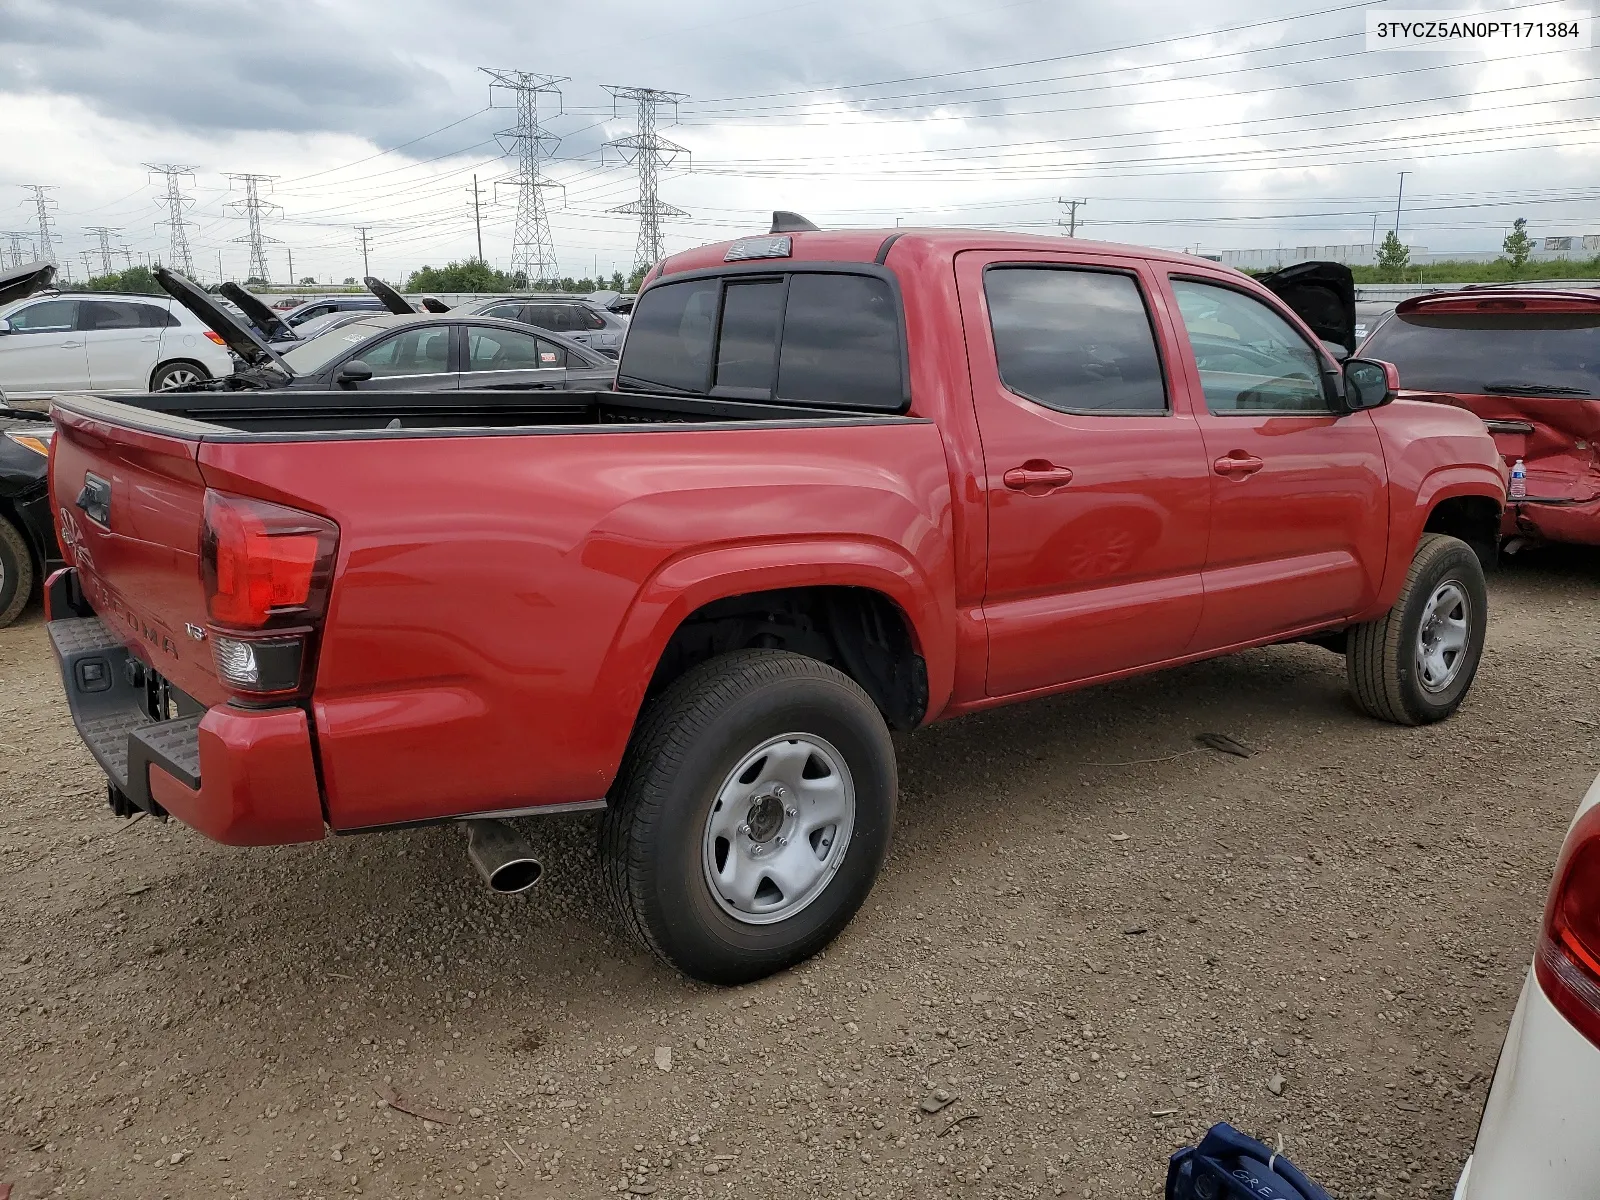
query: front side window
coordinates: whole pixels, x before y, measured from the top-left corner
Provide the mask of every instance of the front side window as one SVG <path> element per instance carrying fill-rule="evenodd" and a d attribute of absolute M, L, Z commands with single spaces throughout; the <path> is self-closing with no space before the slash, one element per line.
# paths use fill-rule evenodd
<path fill-rule="evenodd" d="M 1195 358 L 1208 411 L 1218 415 L 1265 413 L 1329 413 L 1320 356 L 1285 319 L 1262 301 L 1227 287 L 1175 278 L 1172 285 Z"/>
<path fill-rule="evenodd" d="M 1136 280 L 1126 274 L 1039 266 L 994 266 L 985 272 L 985 291 L 1000 378 L 1009 390 L 1056 411 L 1077 414 L 1133 415 L 1166 413 L 1168 405 L 1162 369 L 1150 320 Z"/>
<path fill-rule="evenodd" d="M 361 354 L 360 358 L 372 369 L 375 378 L 440 373 L 448 371 L 450 328 L 432 327 L 405 331 L 387 338 Z"/>
<path fill-rule="evenodd" d="M 499 328 L 469 327 L 467 331 L 468 345 L 468 371 L 500 371 L 550 369 L 564 365 L 564 355 L 556 345 L 529 333 Z"/>
<path fill-rule="evenodd" d="M 707 387 L 714 325 L 717 314 L 720 282 L 716 277 L 655 286 L 643 294 L 636 305 L 619 366 L 619 380 L 639 388 L 700 393 Z"/>
<path fill-rule="evenodd" d="M 26 307 L 12 314 L 9 319 L 13 331 L 19 333 L 68 332 L 75 328 L 79 302 L 74 300 L 48 300 Z"/>

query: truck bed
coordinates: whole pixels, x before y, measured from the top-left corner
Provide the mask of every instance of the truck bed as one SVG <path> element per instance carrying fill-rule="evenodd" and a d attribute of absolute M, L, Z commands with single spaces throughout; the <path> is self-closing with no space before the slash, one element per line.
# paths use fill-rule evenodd
<path fill-rule="evenodd" d="M 573 432 L 579 426 L 636 428 L 641 425 L 740 424 L 756 421 L 795 423 L 885 423 L 909 419 L 875 412 L 651 393 L 510 389 L 425 392 L 393 391 L 314 391 L 310 390 L 72 394 L 58 396 L 54 403 L 89 416 L 99 415 L 125 426 L 177 433 L 175 422 L 203 425 L 206 431 L 190 428 L 187 433 L 213 441 L 281 440 L 300 435 L 316 438 L 361 437 L 398 430 L 410 433 L 459 434 L 493 430 Z"/>

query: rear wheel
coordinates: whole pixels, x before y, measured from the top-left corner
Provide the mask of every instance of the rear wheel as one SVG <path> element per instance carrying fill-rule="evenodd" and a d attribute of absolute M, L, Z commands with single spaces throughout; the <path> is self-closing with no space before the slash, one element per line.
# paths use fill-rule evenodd
<path fill-rule="evenodd" d="M 735 984 L 763 977 L 809 957 L 835 937 L 865 900 L 887 852 L 898 792 L 892 741 L 879 710 L 853 680 L 819 661 L 786 652 L 753 650 L 719 656 L 686 673 L 653 702 L 636 731 L 614 789 L 602 833 L 602 856 L 609 888 L 624 920 L 647 947 L 689 976 L 712 983 Z"/>
<path fill-rule="evenodd" d="M 1384 618 L 1351 628 L 1347 642 L 1347 669 L 1351 689 L 1362 708 L 1374 717 L 1399 724 L 1416 725 L 1442 720 L 1457 710 L 1472 683 L 1483 650 L 1487 624 L 1487 592 L 1482 563 L 1465 541 L 1431 532 L 1422 537 L 1399 599 Z"/>
<path fill-rule="evenodd" d="M 11 624 L 26 606 L 32 594 L 36 575 L 32 554 L 26 539 L 20 531 L 6 519 L 0 517 L 0 627 Z"/>
<path fill-rule="evenodd" d="M 177 361 L 160 365 L 151 377 L 151 391 L 164 391 L 204 382 L 210 379 L 210 373 L 200 364 L 188 361 Z"/>

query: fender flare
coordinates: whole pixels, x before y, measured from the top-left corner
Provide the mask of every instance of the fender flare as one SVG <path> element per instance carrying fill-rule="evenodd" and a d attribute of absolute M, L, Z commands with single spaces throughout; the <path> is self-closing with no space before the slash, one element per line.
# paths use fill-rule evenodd
<path fill-rule="evenodd" d="M 1404 496 L 1397 496 L 1392 510 L 1390 547 L 1379 598 L 1373 614 L 1364 614 L 1363 620 L 1385 612 L 1396 602 L 1430 514 L 1440 502 L 1464 496 L 1473 496 L 1491 500 L 1503 511 L 1506 500 L 1505 481 L 1497 469 L 1486 464 L 1451 464 L 1435 468 L 1424 476 L 1412 494 L 1410 505 L 1404 505 Z"/>
<path fill-rule="evenodd" d="M 826 586 L 861 587 L 885 595 L 904 615 L 914 647 L 927 663 L 930 717 L 945 708 L 954 685 L 955 607 L 942 596 L 953 596 L 953 581 L 941 591 L 903 547 L 877 539 L 828 537 L 740 543 L 691 550 L 664 562 L 641 584 L 606 655 L 595 694 L 612 697 L 615 707 L 628 715 L 613 757 L 619 761 L 658 663 L 672 635 L 688 616 L 710 602 L 741 595 L 790 588 Z"/>

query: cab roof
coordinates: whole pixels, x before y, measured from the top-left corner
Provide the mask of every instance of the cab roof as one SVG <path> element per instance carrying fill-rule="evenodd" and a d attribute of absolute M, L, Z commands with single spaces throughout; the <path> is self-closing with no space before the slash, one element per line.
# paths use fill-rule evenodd
<path fill-rule="evenodd" d="M 1178 252 L 1128 244 L 983 229 L 901 227 L 866 230 L 802 230 L 750 235 L 703 246 L 668 256 L 647 279 L 649 283 L 662 276 L 730 265 L 726 254 L 738 243 L 763 241 L 777 237 L 790 237 L 790 253 L 781 257 L 734 260 L 752 263 L 769 262 L 775 271 L 785 262 L 821 262 L 882 263 L 893 246 L 897 253 L 911 252 L 924 257 L 948 258 L 967 250 L 1076 252 L 1084 254 L 1133 256 L 1216 271 L 1233 271 L 1212 260 Z"/>

